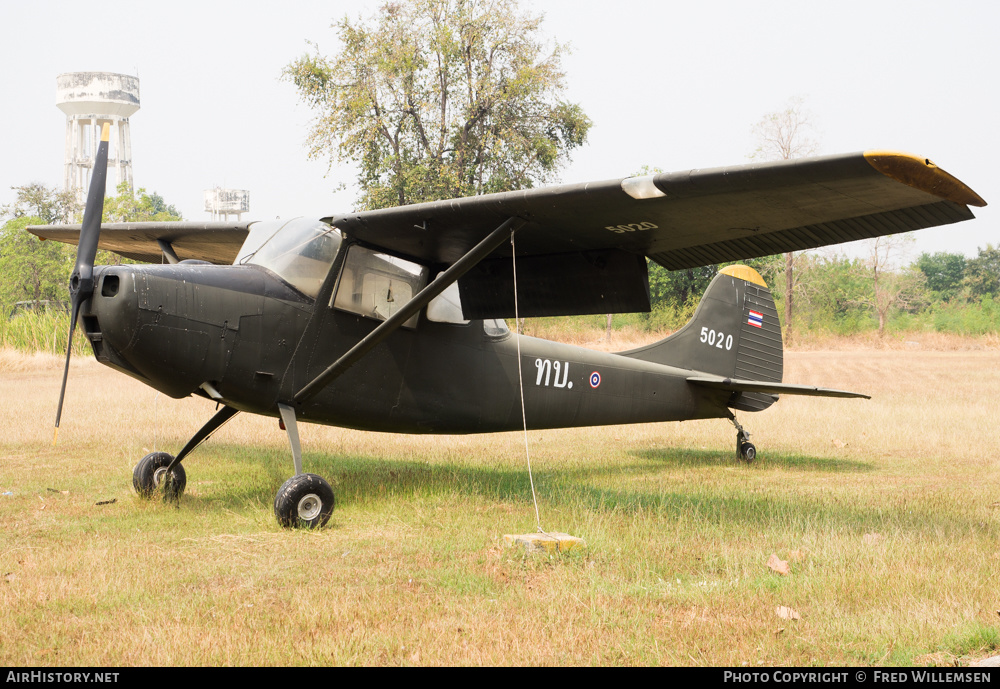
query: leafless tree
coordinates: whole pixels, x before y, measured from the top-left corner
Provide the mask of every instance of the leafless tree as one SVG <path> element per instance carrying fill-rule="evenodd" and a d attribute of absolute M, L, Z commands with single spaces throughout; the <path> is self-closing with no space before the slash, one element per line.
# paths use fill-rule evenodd
<path fill-rule="evenodd" d="M 764 161 L 789 159 L 814 155 L 819 147 L 815 135 L 812 115 L 805 109 L 803 97 L 792 97 L 783 110 L 766 114 L 751 128 L 757 145 L 751 159 Z M 793 297 L 796 285 L 794 265 L 795 257 L 793 252 L 787 252 L 785 256 L 785 327 L 784 332 L 786 346 L 792 343 L 793 322 Z"/>
<path fill-rule="evenodd" d="M 864 263 L 865 272 L 864 277 L 871 281 L 872 289 L 869 294 L 850 300 L 855 304 L 871 309 L 878 315 L 878 336 L 883 337 L 889 311 L 893 308 L 904 308 L 923 299 L 925 276 L 918 270 L 899 269 L 898 265 L 907 247 L 915 241 L 911 233 L 878 237 L 866 241 L 870 252 Z"/>

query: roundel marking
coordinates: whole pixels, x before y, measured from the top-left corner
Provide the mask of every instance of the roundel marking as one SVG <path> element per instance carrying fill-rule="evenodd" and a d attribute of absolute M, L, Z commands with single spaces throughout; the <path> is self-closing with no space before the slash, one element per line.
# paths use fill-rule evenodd
<path fill-rule="evenodd" d="M 601 382 L 601 377 L 599 373 L 595 371 L 591 374 L 590 379 L 590 386 L 593 388 L 598 388 Z"/>

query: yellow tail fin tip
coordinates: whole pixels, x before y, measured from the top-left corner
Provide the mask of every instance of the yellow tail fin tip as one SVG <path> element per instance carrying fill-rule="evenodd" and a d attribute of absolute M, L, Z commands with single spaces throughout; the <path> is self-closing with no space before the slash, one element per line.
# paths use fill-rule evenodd
<path fill-rule="evenodd" d="M 748 266 L 742 265 L 734 265 L 723 268 L 720 272 L 726 275 L 759 285 L 766 288 L 767 286 L 760 274 L 754 269 Z"/>

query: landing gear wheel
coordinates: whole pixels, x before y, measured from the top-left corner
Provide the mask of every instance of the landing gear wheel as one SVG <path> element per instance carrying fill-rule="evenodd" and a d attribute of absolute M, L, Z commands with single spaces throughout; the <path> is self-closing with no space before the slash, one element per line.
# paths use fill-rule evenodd
<path fill-rule="evenodd" d="M 151 497 L 156 490 L 162 486 L 163 481 L 166 477 L 166 468 L 175 457 L 165 452 L 155 452 L 147 455 L 141 459 L 135 467 L 133 473 L 133 485 L 138 494 L 145 499 Z M 180 498 L 186 485 L 186 472 L 181 464 L 176 464 L 171 471 L 171 480 L 166 497 L 175 500 Z"/>
<path fill-rule="evenodd" d="M 275 498 L 274 507 L 275 516 L 280 524 L 285 527 L 297 527 L 316 528 L 325 525 L 328 521 L 334 508 L 335 500 L 332 488 L 326 480 L 316 474 L 299 474 L 286 481 L 279 490 Z"/>
<path fill-rule="evenodd" d="M 745 441 L 740 441 L 739 452 L 740 458 L 748 463 L 752 463 L 756 457 L 756 450 L 754 445 Z"/>

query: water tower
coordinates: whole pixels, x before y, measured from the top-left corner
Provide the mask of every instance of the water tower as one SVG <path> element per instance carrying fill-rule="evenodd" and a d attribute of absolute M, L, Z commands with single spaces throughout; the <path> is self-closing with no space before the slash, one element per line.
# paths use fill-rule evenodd
<path fill-rule="evenodd" d="M 205 211 L 212 214 L 212 220 L 229 220 L 229 215 L 236 215 L 237 221 L 241 220 L 242 212 L 249 212 L 249 190 L 227 189 L 216 187 L 204 191 Z"/>
<path fill-rule="evenodd" d="M 109 176 L 107 188 L 113 193 L 117 185 L 124 181 L 132 184 L 131 144 L 128 118 L 139 109 L 139 77 L 105 72 L 76 72 L 60 74 L 57 78 L 57 105 L 66 115 L 65 190 L 75 190 L 79 201 L 84 202 L 99 142 L 102 125 L 106 122 L 111 125 L 108 166 Z M 118 176 L 112 181 L 112 170 Z"/>

